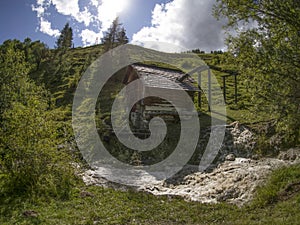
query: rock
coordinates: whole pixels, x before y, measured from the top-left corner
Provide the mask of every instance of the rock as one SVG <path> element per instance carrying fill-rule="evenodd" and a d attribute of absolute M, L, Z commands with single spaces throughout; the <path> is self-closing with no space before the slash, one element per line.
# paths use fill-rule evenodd
<path fill-rule="evenodd" d="M 225 133 L 223 142 L 213 163 L 216 165 L 216 166 L 224 161 L 227 155 L 233 154 L 237 157 L 250 158 L 252 155 L 256 145 L 256 140 L 255 136 L 250 129 L 246 126 L 236 121 L 229 125 L 225 127 Z M 219 126 L 215 126 L 206 129 L 202 131 L 201 130 L 201 134 L 199 142 L 197 151 L 200 152 L 199 156 L 199 160 L 201 160 L 202 155 L 206 149 L 208 141 L 208 139 L 212 138 L 210 134 L 212 130 L 218 133 Z M 218 143 L 218 140 L 211 140 L 211 143 Z M 211 171 L 212 166 L 205 171 Z M 223 132 L 223 129 L 220 129 L 220 132 Z"/>
<path fill-rule="evenodd" d="M 255 154 L 251 156 L 251 159 L 255 160 L 259 160 L 261 158 L 260 155 L 256 154 Z"/>
<path fill-rule="evenodd" d="M 38 217 L 38 213 L 36 211 L 32 210 L 27 210 L 23 212 L 23 215 L 26 217 Z"/>
<path fill-rule="evenodd" d="M 236 158 L 234 154 L 230 154 L 226 156 L 225 159 L 227 161 L 235 161 L 235 157 Z"/>
<path fill-rule="evenodd" d="M 281 151 L 278 156 L 278 159 L 283 160 L 293 161 L 300 158 L 300 148 L 292 148 L 286 151 Z"/>
<path fill-rule="evenodd" d="M 239 129 L 240 125 L 241 124 L 237 121 L 233 122 L 228 126 L 231 127 L 232 127 L 236 129 Z"/>
<path fill-rule="evenodd" d="M 217 157 L 215 161 L 208 166 L 199 168 L 199 165 L 191 165 L 185 166 L 182 170 L 172 177 L 165 180 L 157 180 L 155 174 L 141 172 L 138 178 L 133 180 L 133 182 L 138 182 L 133 185 L 132 189 L 149 193 L 156 195 L 177 196 L 182 196 L 185 200 L 198 201 L 204 203 L 216 203 L 223 201 L 235 204 L 240 206 L 249 202 L 252 198 L 256 188 L 260 185 L 265 182 L 269 174 L 274 170 L 280 167 L 294 164 L 300 162 L 300 148 L 289 149 L 288 151 L 281 152 L 278 158 L 262 158 L 256 154 L 252 154 L 255 144 L 255 138 L 250 129 L 237 122 L 226 127 L 224 141 Z M 122 172 L 107 168 L 96 168 L 96 170 L 86 171 L 82 174 L 84 182 L 89 185 L 95 185 L 123 190 L 129 190 L 128 186 L 123 185 L 110 182 L 104 178 L 103 174 L 118 174 Z M 201 131 L 201 136 L 198 147 L 201 155 L 205 149 L 210 135 L 211 129 L 217 129 L 217 127 Z"/>
<path fill-rule="evenodd" d="M 272 136 L 269 141 L 270 147 L 277 151 L 277 153 L 280 149 L 280 146 L 282 146 L 283 138 L 283 137 L 278 134 L 276 134 Z"/>
<path fill-rule="evenodd" d="M 203 172 L 195 170 L 196 166 L 187 166 L 181 171 L 169 179 L 160 181 L 156 180 L 155 176 L 145 173 L 138 179 L 144 181 L 132 189 L 157 195 L 176 196 L 180 196 L 189 201 L 198 201 L 204 203 L 214 203 L 223 202 L 223 201 L 241 206 L 249 202 L 255 192 L 256 187 L 264 183 L 270 173 L 274 170 L 280 167 L 290 165 L 297 162 L 285 161 L 274 158 L 264 158 L 256 160 L 245 158 L 235 157 L 235 160 L 231 161 L 226 161 L 220 164 L 209 172 Z M 95 176 L 89 176 L 90 179 L 93 179 L 92 183 L 95 185 L 114 188 L 120 189 L 116 186 L 108 186 L 101 180 Z M 126 191 L 128 187 L 123 185 Z M 83 180 L 87 180 L 85 177 Z"/>
<path fill-rule="evenodd" d="M 278 159 L 283 160 L 288 160 L 288 156 L 287 152 L 281 151 L 278 156 Z"/>
<path fill-rule="evenodd" d="M 60 150 L 64 149 L 66 147 L 62 144 L 61 144 L 57 146 L 57 149 Z"/>
<path fill-rule="evenodd" d="M 84 198 L 85 197 L 94 197 L 94 194 L 90 192 L 86 191 L 82 191 L 80 194 L 80 196 Z"/>
<path fill-rule="evenodd" d="M 217 200 L 221 202 L 221 201 L 225 201 L 229 199 L 237 198 L 239 194 L 237 190 L 238 189 L 232 188 L 228 190 L 221 194 L 222 195 L 217 196 Z"/>

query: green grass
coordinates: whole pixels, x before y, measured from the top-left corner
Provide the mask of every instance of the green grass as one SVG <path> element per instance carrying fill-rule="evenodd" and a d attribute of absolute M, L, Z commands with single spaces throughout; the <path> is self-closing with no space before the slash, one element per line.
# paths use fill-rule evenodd
<path fill-rule="evenodd" d="M 256 207 L 261 207 L 272 204 L 277 202 L 283 198 L 288 198 L 295 194 L 295 192 L 299 194 L 300 188 L 300 164 L 292 166 L 282 168 L 273 172 L 266 185 L 258 188 L 255 200 L 251 204 Z"/>
<path fill-rule="evenodd" d="M 94 186 L 88 188 L 81 183 L 76 184 L 69 199 L 62 200 L 40 196 L 34 197 L 7 196 L 1 197 L 1 186 L 0 190 L 0 224 L 92 224 L 96 221 L 100 224 L 221 224 L 298 224 L 300 220 L 300 193 L 298 192 L 292 194 L 283 200 L 282 198 L 284 191 L 288 192 L 287 185 L 300 182 L 300 165 L 289 168 L 285 168 L 275 171 L 265 186 L 259 188 L 252 204 L 240 208 L 225 203 L 213 205 L 194 202 L 187 202 L 180 198 L 164 196 L 157 197 L 146 193 L 139 193 L 132 191 L 123 192 Z M 59 62 L 54 58 L 42 63 L 40 71 L 32 74 L 33 78 L 46 86 L 50 90 L 59 106 L 64 106 L 64 116 L 70 120 L 70 112 L 68 107 L 71 103 L 75 87 L 81 76 L 90 63 L 100 55 L 102 50 L 100 46 L 72 49 L 68 51 L 64 57 L 63 65 L 57 70 Z M 233 88 L 233 80 L 228 78 L 227 85 L 228 97 L 227 114 L 226 118 L 228 123 L 238 120 L 242 123 L 251 124 L 271 120 L 270 115 L 253 113 L 250 109 L 252 104 L 242 81 L 238 78 L 239 102 L 236 106 L 232 100 Z M 221 85 L 221 75 L 225 75 L 234 67 L 220 62 L 220 56 L 212 54 L 200 54 L 201 58 L 209 65 L 215 65 L 213 72 Z M 111 101 L 116 94 L 108 83 L 107 88 L 103 90 L 102 105 L 100 104 L 99 116 L 109 116 Z M 210 117 L 204 102 L 200 118 L 202 128 L 210 125 Z M 188 67 L 194 67 L 193 62 L 187 57 L 183 61 L 179 61 L 177 65 L 184 65 Z M 27 217 L 22 214 L 27 210 L 35 210 L 39 215 L 35 218 Z M 93 194 L 93 197 L 81 197 L 81 191 L 87 191 Z M 116 85 L 115 90 L 121 87 Z"/>
<path fill-rule="evenodd" d="M 281 193 L 288 184 L 300 181 L 300 165 L 287 168 L 283 168 L 275 171 L 266 184 L 259 189 L 256 197 L 252 204 L 239 208 L 236 206 L 224 203 L 220 204 L 203 204 L 196 202 L 187 202 L 178 197 L 159 196 L 159 197 L 150 194 L 131 191 L 118 191 L 95 186 L 86 187 L 82 184 L 78 184 L 74 189 L 69 200 L 63 200 L 49 199 L 41 197 L 35 199 L 22 197 L 12 197 L 1 199 L 0 208 L 0 224 L 92 224 L 96 221 L 100 224 L 211 224 L 297 224 L 300 219 L 300 192 L 295 193 L 289 198 L 284 201 L 271 201 L 266 204 L 264 199 L 268 199 L 273 196 Z M 23 212 L 27 210 L 35 210 L 38 214 L 37 218 L 23 216 Z M 82 191 L 86 191 L 92 194 L 92 197 L 82 197 Z"/>
<path fill-rule="evenodd" d="M 73 96 L 78 82 L 85 71 L 91 63 L 103 54 L 101 45 L 84 48 L 69 49 L 65 54 L 60 54 L 53 50 L 51 56 L 43 61 L 39 70 L 32 73 L 31 77 L 39 83 L 43 83 L 52 94 L 53 99 L 57 106 L 67 106 L 72 104 Z M 238 104 L 234 104 L 234 86 L 233 77 L 227 77 L 227 118 L 228 122 L 236 120 L 240 121 L 242 123 L 255 123 L 257 122 L 271 120 L 270 115 L 253 113 L 251 111 L 252 103 L 248 92 L 242 79 L 238 77 Z M 212 72 L 215 76 L 219 84 L 213 84 L 213 89 L 223 85 L 221 75 L 228 75 L 236 70 L 235 66 L 226 61 L 227 54 L 199 54 L 199 57 L 208 65 L 212 68 Z M 200 61 L 195 59 L 195 54 L 178 54 L 178 58 L 175 57 L 174 62 L 177 65 L 172 65 L 156 62 L 143 62 L 145 63 L 152 64 L 168 68 L 177 68 L 177 66 L 185 67 L 188 72 L 199 65 Z M 107 99 L 112 100 L 116 94 L 116 90 L 120 90 L 123 75 L 105 85 L 109 88 L 102 91 L 104 101 L 101 107 L 101 114 L 109 111 L 110 101 L 106 102 Z M 201 109 L 201 112 L 207 113 L 207 100 L 204 94 L 202 96 L 203 105 Z M 203 84 L 205 84 L 207 77 L 204 72 L 203 77 Z M 197 74 L 194 74 L 194 77 L 197 81 Z M 214 98 L 219 98 L 223 96 L 217 96 Z M 151 55 L 151 51 L 146 53 Z"/>

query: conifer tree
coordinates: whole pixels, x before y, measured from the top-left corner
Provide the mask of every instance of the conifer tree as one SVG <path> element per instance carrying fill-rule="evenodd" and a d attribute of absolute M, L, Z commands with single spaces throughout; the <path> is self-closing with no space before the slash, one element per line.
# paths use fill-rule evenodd
<path fill-rule="evenodd" d="M 111 27 L 107 31 L 102 39 L 102 44 L 103 42 L 105 52 L 120 45 L 128 43 L 128 38 L 126 35 L 126 31 L 124 27 L 123 27 L 121 23 L 119 23 L 119 18 L 117 17 L 112 23 Z"/>
<path fill-rule="evenodd" d="M 56 46 L 58 49 L 65 48 L 71 48 L 72 46 L 73 37 L 73 33 L 72 29 L 69 25 L 69 23 L 66 23 L 66 24 L 62 30 L 60 35 L 58 39 L 57 38 Z"/>

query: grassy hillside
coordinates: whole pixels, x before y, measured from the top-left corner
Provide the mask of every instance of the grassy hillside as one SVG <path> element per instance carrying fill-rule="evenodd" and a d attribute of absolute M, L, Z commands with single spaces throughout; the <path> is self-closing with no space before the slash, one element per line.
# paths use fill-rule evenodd
<path fill-rule="evenodd" d="M 51 50 L 50 56 L 42 62 L 39 70 L 32 72 L 31 77 L 40 83 L 45 85 L 47 89 L 51 91 L 52 94 L 57 106 L 64 106 L 72 104 L 73 96 L 75 90 L 78 82 L 85 71 L 91 63 L 99 57 L 100 57 L 103 52 L 101 45 L 84 48 L 71 49 L 63 53 L 56 50 Z M 249 110 L 252 106 L 250 97 L 247 91 L 246 86 L 240 78 L 237 79 L 238 95 L 238 103 L 235 105 L 234 98 L 234 76 L 230 76 L 226 79 L 226 83 L 228 122 L 239 120 L 242 122 L 253 123 L 269 119 L 264 117 L 265 115 L 252 114 Z M 212 69 L 212 73 L 216 76 L 220 87 L 223 89 L 222 76 L 230 75 L 237 72 L 235 66 L 226 61 L 227 54 L 199 54 L 199 57 Z M 111 79 L 107 85 L 109 88 L 110 93 L 105 93 L 103 98 L 106 100 L 110 98 L 112 100 L 120 88 L 119 82 L 122 80 L 122 76 L 118 79 Z M 184 67 L 187 63 L 189 67 L 196 66 L 190 60 L 188 54 L 184 58 L 180 55 L 179 60 L 175 62 L 180 66 Z M 153 64 L 169 68 L 176 68 L 176 65 L 168 65 L 155 62 L 148 62 L 148 64 Z M 202 98 L 203 103 L 202 112 L 207 112 L 207 102 L 206 97 L 204 94 Z M 236 109 L 241 110 L 242 113 L 235 113 Z M 203 80 L 203 84 L 207 81 Z"/>
<path fill-rule="evenodd" d="M 72 104 L 73 96 L 76 89 L 78 83 L 81 77 L 90 64 L 99 57 L 102 53 L 102 46 L 100 45 L 95 46 L 83 48 L 69 49 L 65 51 L 55 49 L 50 51 L 49 56 L 43 60 L 38 70 L 32 72 L 30 76 L 40 84 L 45 85 L 46 89 L 50 90 L 54 101 L 57 106 L 66 106 Z"/>
<path fill-rule="evenodd" d="M 65 113 L 70 120 L 71 113 L 70 109 L 72 104 L 74 92 L 81 77 L 91 63 L 103 54 L 103 47 L 100 45 L 83 48 L 70 49 L 65 51 L 51 50 L 49 56 L 43 60 L 38 70 L 31 73 L 31 77 L 39 83 L 44 85 L 51 92 L 53 100 L 58 107 L 64 108 Z M 236 121 L 247 124 L 255 129 L 259 134 L 264 129 L 265 125 L 272 121 L 272 116 L 263 112 L 259 113 L 252 110 L 252 105 L 251 98 L 247 90 L 247 86 L 239 76 L 237 76 L 238 100 L 237 105 L 235 102 L 234 76 L 230 76 L 238 73 L 235 66 L 229 60 L 230 56 L 226 53 L 204 54 L 198 54 L 199 58 L 210 67 L 219 84 L 212 84 L 212 90 L 214 94 L 216 88 L 221 88 L 221 93 L 224 89 L 222 76 L 228 76 L 226 79 L 226 93 L 227 95 L 226 104 L 227 115 L 220 116 L 229 123 Z M 99 129 L 99 134 L 102 138 L 111 134 L 111 130 L 105 125 L 110 124 L 110 113 L 112 104 L 117 93 L 123 88 L 122 81 L 124 75 L 124 71 L 120 71 L 107 82 L 99 96 L 97 111 L 97 125 Z M 176 65 L 163 64 L 159 62 L 142 62 L 145 63 L 173 69 L 180 68 L 186 68 L 186 72 L 198 66 L 199 61 L 194 59 L 195 55 L 185 54 L 178 54 L 174 61 Z M 197 109 L 201 113 L 200 120 L 202 129 L 210 125 L 210 112 L 208 111 L 207 96 L 205 92 L 202 95 L 202 107 Z M 161 147 L 163 151 L 159 149 L 156 151 L 167 153 L 162 155 L 162 158 L 169 154 L 166 146 L 170 146 L 170 151 L 172 151 L 173 142 L 179 138 L 176 132 L 171 137 L 170 142 Z M 113 147 L 112 154 L 127 151 L 131 152 L 129 155 L 137 155 L 126 148 L 124 150 L 121 144 Z M 202 79 L 202 84 L 207 85 L 207 77 L 205 73 Z M 149 50 L 145 54 L 154 55 L 157 53 L 153 50 Z M 177 125 L 171 124 L 170 130 L 175 131 L 174 126 Z M 116 143 L 115 137 L 111 136 L 112 143 Z M 222 98 L 222 95 L 218 95 L 213 98 Z M 199 100 L 195 97 L 195 106 Z M 197 80 L 197 74 L 194 74 L 194 79 Z M 264 151 L 258 150 L 264 154 Z"/>
<path fill-rule="evenodd" d="M 221 204 L 213 205 L 194 202 L 187 202 L 180 198 L 168 196 L 157 197 L 146 193 L 139 193 L 132 191 L 115 190 L 95 186 L 87 188 L 80 179 L 67 180 L 67 185 L 71 192 L 60 197 L 55 194 L 60 187 L 55 186 L 55 179 L 51 179 L 53 175 L 45 176 L 44 183 L 37 187 L 43 191 L 35 190 L 29 193 L 19 193 L 15 192 L 7 194 L 2 187 L 2 179 L 6 176 L 0 173 L 0 224 L 150 224 L 297 224 L 300 218 L 300 194 L 299 190 L 300 170 L 299 165 L 287 168 L 276 170 L 267 183 L 259 189 L 253 202 L 249 205 L 240 208 L 227 204 Z M 64 51 L 50 50 L 48 54 L 42 58 L 41 62 L 37 69 L 32 69 L 29 76 L 39 84 L 49 90 L 56 109 L 61 123 L 68 124 L 67 128 L 63 126 L 59 127 L 60 147 L 57 152 L 59 157 L 65 157 L 60 152 L 60 148 L 68 148 L 68 154 L 74 154 L 75 144 L 72 136 L 71 125 L 71 106 L 75 89 L 83 73 L 93 61 L 103 53 L 102 45 L 85 48 L 77 48 Z M 233 100 L 234 87 L 232 77 L 227 80 L 228 88 L 227 123 L 237 120 L 248 125 L 257 130 L 261 129 L 271 119 L 270 115 L 253 113 L 251 109 L 252 105 L 246 86 L 241 79 L 238 79 L 238 105 Z M 116 75 L 106 85 L 99 98 L 98 125 L 100 136 L 104 137 L 106 131 L 103 127 L 103 121 L 109 121 L 111 104 L 121 86 L 120 84 L 121 76 Z M 198 54 L 202 59 L 211 67 L 219 82 L 223 82 L 221 76 L 236 72 L 236 67 L 228 62 L 226 54 Z M 140 160 L 132 151 L 126 155 L 122 146 L 115 145 L 112 154 L 120 155 L 120 159 L 134 165 Z M 204 102 L 200 119 L 202 124 L 209 125 L 210 115 Z M 159 147 L 163 150 L 162 158 L 169 154 L 167 148 L 173 149 L 172 145 L 166 144 Z M 191 64 L 188 57 L 182 61 L 178 61 L 178 65 Z M 176 145 L 171 136 L 169 142 Z M 36 127 L 40 126 L 37 120 Z M 158 152 L 152 154 L 157 156 Z M 111 144 L 116 140 L 112 139 Z"/>

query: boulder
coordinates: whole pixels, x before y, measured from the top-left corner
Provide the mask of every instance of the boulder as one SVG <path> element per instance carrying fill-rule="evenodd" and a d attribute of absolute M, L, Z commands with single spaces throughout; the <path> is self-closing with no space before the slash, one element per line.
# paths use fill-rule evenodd
<path fill-rule="evenodd" d="M 293 161 L 297 159 L 300 159 L 300 148 L 292 148 L 286 151 L 281 151 L 278 156 L 278 159 L 283 160 Z"/>
<path fill-rule="evenodd" d="M 230 154 L 225 157 L 225 161 L 235 161 L 235 157 L 236 158 L 234 154 Z"/>

